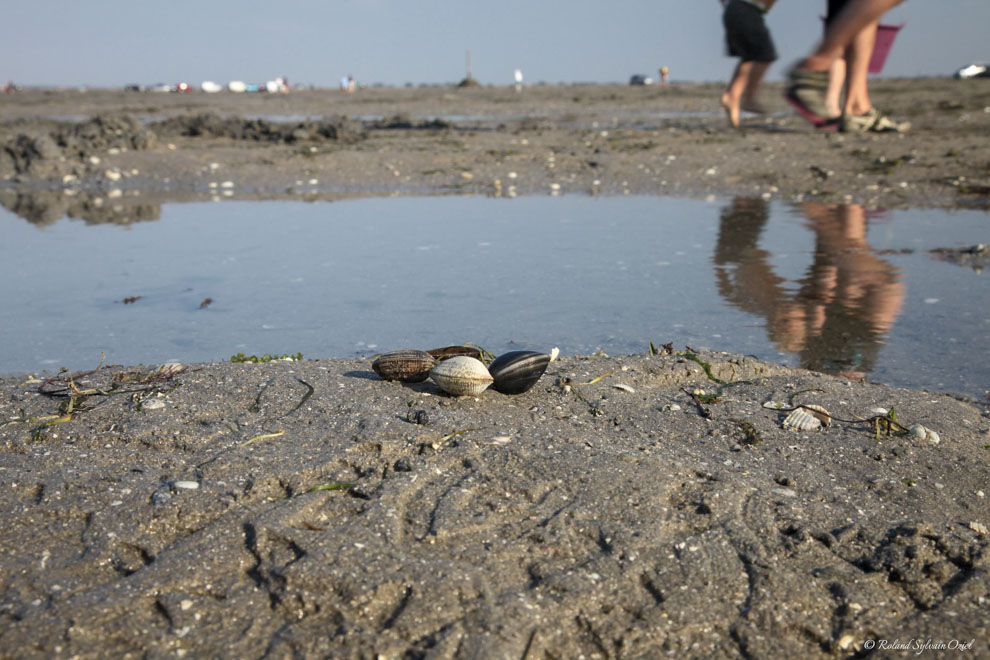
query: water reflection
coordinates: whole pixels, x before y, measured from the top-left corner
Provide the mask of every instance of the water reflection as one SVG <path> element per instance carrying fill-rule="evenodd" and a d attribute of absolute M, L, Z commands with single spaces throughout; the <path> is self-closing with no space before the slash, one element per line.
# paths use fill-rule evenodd
<path fill-rule="evenodd" d="M 867 374 L 874 369 L 879 348 L 901 311 L 906 292 L 900 271 L 877 255 L 867 242 L 869 215 L 861 205 L 808 202 L 797 207 L 807 220 L 806 226 L 814 235 L 813 259 L 802 278 L 793 281 L 779 274 L 772 264 L 775 255 L 760 247 L 760 240 L 770 216 L 768 203 L 761 198 L 737 198 L 721 211 L 718 237 L 713 256 L 718 291 L 725 300 L 745 311 L 765 318 L 769 339 L 781 350 L 799 355 L 801 367 L 831 373 Z"/>
<path fill-rule="evenodd" d="M 111 194 L 93 194 L 82 192 L 70 195 L 62 191 L 33 191 L 25 192 L 6 189 L 0 189 L 0 205 L 16 215 L 37 226 L 51 226 L 64 217 L 82 220 L 91 225 L 108 224 L 126 225 L 137 222 L 159 220 L 161 216 L 161 205 L 139 202 L 133 198 L 115 197 Z M 121 191 L 114 191 L 117 195 L 121 195 Z"/>

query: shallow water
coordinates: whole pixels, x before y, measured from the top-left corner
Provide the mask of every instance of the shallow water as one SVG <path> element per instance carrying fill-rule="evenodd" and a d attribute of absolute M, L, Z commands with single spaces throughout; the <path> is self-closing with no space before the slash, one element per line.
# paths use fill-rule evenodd
<path fill-rule="evenodd" d="M 868 213 L 858 206 L 792 205 L 749 199 L 708 201 L 660 198 L 533 197 L 510 199 L 467 197 L 406 197 L 335 202 L 237 202 L 168 204 L 127 225 L 97 224 L 66 218 L 40 226 L 0 208 L 0 305 L 0 373 L 93 368 L 105 351 L 109 363 L 126 364 L 228 360 L 232 354 L 301 353 L 308 358 L 365 356 L 401 347 L 429 348 L 472 341 L 492 352 L 559 347 L 564 354 L 646 352 L 650 343 L 719 349 L 829 372 L 861 372 L 877 382 L 982 396 L 990 383 L 990 274 L 933 258 L 928 249 L 990 243 L 990 216 L 986 212 L 919 210 Z"/>

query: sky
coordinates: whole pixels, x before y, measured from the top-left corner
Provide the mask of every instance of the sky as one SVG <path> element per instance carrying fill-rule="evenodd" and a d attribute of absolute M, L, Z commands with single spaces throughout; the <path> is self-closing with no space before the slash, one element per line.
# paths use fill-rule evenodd
<path fill-rule="evenodd" d="M 361 84 L 414 85 L 458 82 L 467 74 L 470 50 L 470 74 L 483 84 L 511 84 L 517 67 L 528 83 L 626 82 L 633 73 L 656 77 L 660 66 L 669 67 L 671 81 L 726 81 L 735 63 L 725 55 L 719 0 L 500 0 L 496 2 L 437 0 L 173 0 L 167 3 L 127 0 L 0 0 L 4 35 L 0 42 L 0 85 L 8 79 L 20 85 L 114 87 L 129 84 L 229 82 L 263 83 L 281 75 L 296 83 L 331 87 L 349 73 Z M 908 0 L 888 14 L 883 23 L 904 24 L 882 74 L 887 77 L 950 75 L 970 62 L 990 60 L 990 0 Z M 808 52 L 820 36 L 825 0 L 779 0 L 767 17 L 780 57 L 767 78 L 780 80 L 791 63 Z"/>

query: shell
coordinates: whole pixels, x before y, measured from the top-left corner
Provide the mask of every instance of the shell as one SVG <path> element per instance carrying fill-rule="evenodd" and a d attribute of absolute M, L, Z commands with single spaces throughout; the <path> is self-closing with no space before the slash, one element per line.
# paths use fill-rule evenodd
<path fill-rule="evenodd" d="M 372 369 L 381 377 L 386 380 L 396 380 L 404 382 L 421 382 L 427 379 L 431 370 L 436 364 L 436 360 L 425 351 L 413 349 L 403 349 L 380 355 L 372 364 Z"/>
<path fill-rule="evenodd" d="M 505 394 L 519 394 L 530 390 L 543 374 L 551 360 L 551 355 L 528 351 L 514 351 L 502 355 L 495 359 L 489 366 L 489 371 L 494 380 L 493 387 L 498 391 Z"/>
<path fill-rule="evenodd" d="M 174 362 L 162 364 L 156 371 L 154 375 L 166 378 L 171 378 L 186 370 L 185 364 Z"/>
<path fill-rule="evenodd" d="M 811 404 L 807 404 L 790 412 L 783 422 L 784 427 L 802 431 L 810 431 L 829 426 L 831 421 L 830 415 L 823 407 Z"/>
<path fill-rule="evenodd" d="M 926 440 L 932 444 L 940 444 L 940 437 L 937 432 L 920 424 L 913 424 L 909 430 L 909 435 L 917 439 Z"/>
<path fill-rule="evenodd" d="M 428 350 L 427 353 L 439 361 L 460 355 L 472 357 L 481 360 L 481 351 L 476 348 L 465 346 L 454 345 L 445 347 Z"/>
<path fill-rule="evenodd" d="M 494 380 L 482 361 L 466 356 L 456 356 L 442 361 L 431 370 L 429 375 L 440 388 L 450 394 L 457 396 L 475 396 L 483 392 Z"/>

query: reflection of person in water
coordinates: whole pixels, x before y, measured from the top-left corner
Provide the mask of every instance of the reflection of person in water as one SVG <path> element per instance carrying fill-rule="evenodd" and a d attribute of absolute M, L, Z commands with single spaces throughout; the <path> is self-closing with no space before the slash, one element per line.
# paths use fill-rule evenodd
<path fill-rule="evenodd" d="M 904 286 L 896 269 L 873 253 L 866 241 L 867 215 L 862 206 L 807 203 L 800 206 L 816 239 L 813 261 L 797 288 L 775 273 L 769 262 L 772 255 L 757 245 L 768 218 L 768 203 L 759 198 L 738 198 L 722 211 L 719 237 L 714 256 L 719 293 L 728 301 L 746 311 L 766 318 L 769 338 L 782 350 L 799 354 L 802 367 L 825 372 L 870 372 L 883 337 L 892 327 L 900 311 L 904 296 Z"/>

